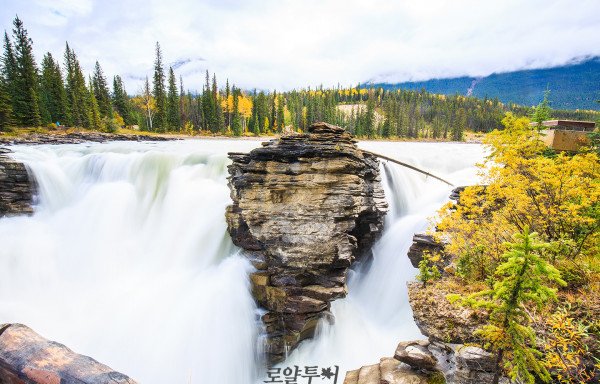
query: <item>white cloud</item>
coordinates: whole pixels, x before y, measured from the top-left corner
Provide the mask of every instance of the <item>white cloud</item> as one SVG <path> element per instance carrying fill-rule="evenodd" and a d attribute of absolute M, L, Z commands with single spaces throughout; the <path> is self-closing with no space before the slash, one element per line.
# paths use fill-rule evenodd
<path fill-rule="evenodd" d="M 600 3 L 595 0 L 570 1 L 512 0 L 494 2 L 474 0 L 391 1 L 343 0 L 337 1 L 243 0 L 144 0 L 38 0 L 30 2 L 1 0 L 0 21 L 5 29 L 10 29 L 13 16 L 18 13 L 30 32 L 38 59 L 47 51 L 61 58 L 66 40 L 76 51 L 85 69 L 90 71 L 98 59 L 108 75 L 122 74 L 131 92 L 137 90 L 140 84 L 136 79 L 151 74 L 154 57 L 154 41 L 160 41 L 166 62 L 173 63 L 190 60 L 175 71 L 183 76 L 186 88 L 201 89 L 206 68 L 215 73 L 221 82 L 226 78 L 245 88 L 289 89 L 295 87 L 342 84 L 347 85 L 367 80 L 400 81 L 464 75 L 485 75 L 489 73 L 562 64 L 576 57 L 600 54 Z"/>

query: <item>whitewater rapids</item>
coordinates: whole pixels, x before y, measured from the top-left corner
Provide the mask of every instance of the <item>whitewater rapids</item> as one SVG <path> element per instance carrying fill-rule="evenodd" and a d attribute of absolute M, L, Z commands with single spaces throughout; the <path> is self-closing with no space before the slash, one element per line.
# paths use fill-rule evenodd
<path fill-rule="evenodd" d="M 35 176 L 39 190 L 34 215 L 0 219 L 0 323 L 16 322 L 28 325 L 43 336 L 62 343 L 144 383 L 182 383 L 237 384 L 262 382 L 261 335 L 260 311 L 252 299 L 248 277 L 253 267 L 240 255 L 227 234 L 224 212 L 230 201 L 226 179 L 227 151 L 247 152 L 261 144 L 252 140 L 188 140 L 153 143 L 124 142 L 47 146 L 14 146 L 11 156 L 25 163 Z M 406 284 L 416 273 L 406 256 L 413 234 L 426 228 L 428 219 L 447 200 L 451 187 L 391 163 L 382 165 L 382 178 L 390 209 L 382 238 L 374 247 L 374 259 L 369 268 L 357 266 L 351 274 L 348 298 L 332 303 L 335 325 L 320 324 L 316 338 L 301 344 L 280 367 L 299 365 L 340 366 L 340 384 L 345 371 L 376 362 L 382 357 L 391 355 L 398 341 L 420 337 L 407 301 Z M 425 168 L 459 185 L 471 184 L 477 179 L 474 164 L 483 158 L 483 148 L 477 144 L 362 142 L 358 146 Z"/>

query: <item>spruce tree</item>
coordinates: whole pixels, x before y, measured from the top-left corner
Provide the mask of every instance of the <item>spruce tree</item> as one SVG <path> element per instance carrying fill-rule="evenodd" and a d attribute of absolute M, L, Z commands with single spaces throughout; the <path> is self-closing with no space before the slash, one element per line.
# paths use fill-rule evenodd
<path fill-rule="evenodd" d="M 212 86 L 211 93 L 211 105 L 213 109 L 211 115 L 211 132 L 217 133 L 223 129 L 224 125 L 224 120 L 223 115 L 222 108 L 219 102 L 218 86 L 217 85 L 216 74 L 213 74 Z"/>
<path fill-rule="evenodd" d="M 89 128 L 92 125 L 90 119 L 90 108 L 88 91 L 83 73 L 80 65 L 75 53 L 67 43 L 65 53 L 65 65 L 67 74 L 66 79 L 67 109 L 69 125 Z"/>
<path fill-rule="evenodd" d="M 369 95 L 367 100 L 366 111 L 364 117 L 364 132 L 368 138 L 373 138 L 375 135 L 375 103 L 374 96 L 373 92 L 369 92 Z"/>
<path fill-rule="evenodd" d="M 8 88 L 7 84 L 3 76 L 0 76 L 0 131 L 3 131 L 13 125 L 12 114 L 12 105 Z M 4 69 L 1 65 L 0 69 Z"/>
<path fill-rule="evenodd" d="M 241 117 L 239 111 L 239 103 L 240 91 L 235 88 L 235 85 L 232 89 L 233 104 L 232 123 L 232 131 L 235 136 L 240 136 L 242 133 L 242 126 Z"/>
<path fill-rule="evenodd" d="M 40 100 L 42 108 L 45 112 L 47 121 L 44 123 L 57 122 L 65 125 L 67 116 L 66 109 L 67 99 L 62 75 L 59 64 L 49 52 L 44 57 L 42 63 L 42 71 L 40 83 Z"/>
<path fill-rule="evenodd" d="M 541 354 L 536 348 L 535 332 L 529 324 L 530 318 L 524 308 L 526 304 L 544 305 L 550 300 L 556 299 L 556 290 L 545 284 L 552 283 L 566 285 L 560 276 L 560 272 L 542 257 L 540 252 L 550 244 L 540 242 L 536 233 L 530 231 L 527 225 L 522 232 L 513 235 L 514 243 L 509 243 L 509 250 L 504 255 L 504 262 L 497 267 L 495 273 L 497 280 L 492 289 L 479 292 L 470 296 L 463 301 L 463 305 L 487 308 L 490 312 L 489 323 L 475 332 L 486 341 L 485 347 L 496 353 L 496 372 L 492 383 L 497 384 L 502 373 L 506 372 L 513 381 L 522 383 L 533 384 L 537 377 L 547 383 L 550 379 L 550 375 L 540 360 Z M 449 300 L 455 301 L 461 298 L 457 295 L 449 295 Z"/>
<path fill-rule="evenodd" d="M 106 129 L 102 119 L 99 107 L 99 105 L 95 96 L 93 80 L 90 77 L 89 81 L 88 96 L 88 106 L 89 104 L 88 113 L 88 127 L 92 129 L 100 131 Z"/>
<path fill-rule="evenodd" d="M 13 112 L 18 124 L 25 126 L 40 126 L 41 120 L 39 105 L 38 84 L 38 73 L 33 54 L 32 47 L 32 40 L 29 38 L 21 20 L 16 16 L 13 23 L 14 25 L 13 34 L 15 41 L 14 45 L 15 69 L 14 99 Z"/>
<path fill-rule="evenodd" d="M 180 119 L 179 102 L 179 98 L 177 86 L 174 72 L 172 67 L 170 67 L 169 70 L 168 88 L 167 103 L 167 117 L 169 128 L 173 130 L 180 130 L 181 124 Z"/>
<path fill-rule="evenodd" d="M 136 123 L 132 118 L 131 113 L 130 102 L 123 83 L 122 79 L 119 75 L 115 75 L 113 79 L 113 86 L 112 103 L 116 111 L 123 119 L 126 125 L 132 125 Z"/>
<path fill-rule="evenodd" d="M 278 91 L 274 90 L 271 100 L 270 111 L 270 128 L 272 132 L 276 132 L 277 118 L 277 108 L 276 104 L 277 96 L 277 92 Z"/>
<path fill-rule="evenodd" d="M 97 101 L 99 110 L 101 115 L 110 119 L 112 119 L 113 115 L 113 111 L 109 89 L 106 78 L 102 70 L 98 61 L 96 61 L 95 66 L 93 77 L 93 89 L 95 97 Z"/>
<path fill-rule="evenodd" d="M 184 91 L 182 76 L 180 74 L 179 85 L 180 89 L 179 96 L 179 115 L 180 127 L 184 127 L 186 123 L 188 120 L 188 115 L 186 107 L 186 101 L 187 97 Z"/>
<path fill-rule="evenodd" d="M 164 70 L 162 60 L 162 52 L 158 41 L 156 44 L 156 54 L 153 81 L 153 94 L 156 106 L 156 110 L 153 122 L 154 128 L 158 131 L 163 133 L 166 129 L 168 124 L 167 119 L 167 106 Z"/>
<path fill-rule="evenodd" d="M 214 120 L 213 115 L 214 111 L 213 102 L 210 85 L 210 77 L 207 69 L 205 77 L 205 84 L 203 88 L 203 92 L 201 100 L 202 110 L 202 125 L 203 129 L 207 130 L 211 130 L 211 122 Z"/>
<path fill-rule="evenodd" d="M 257 108 L 257 99 L 256 90 L 255 88 L 251 97 L 252 104 L 252 108 L 251 115 L 249 123 L 249 131 L 255 134 L 256 134 L 256 127 L 258 123 Z"/>
<path fill-rule="evenodd" d="M 2 73 L 0 74 L 3 78 L 5 83 L 6 91 L 9 96 L 11 104 L 11 110 L 13 110 L 15 105 L 16 99 L 15 95 L 16 91 L 16 60 L 14 54 L 14 49 L 8 35 L 5 30 L 4 37 L 4 50 L 2 58 Z"/>
<path fill-rule="evenodd" d="M 151 92 L 149 80 L 147 76 L 146 76 L 144 84 L 142 96 L 145 113 L 145 120 L 146 129 L 150 131 L 154 131 L 154 118 L 156 110 L 156 105 L 155 100 Z"/>
<path fill-rule="evenodd" d="M 282 93 L 281 92 L 278 98 L 277 109 L 277 128 L 278 132 L 282 132 L 283 129 L 285 125 L 285 99 Z"/>
<path fill-rule="evenodd" d="M 225 95 L 225 101 L 226 99 L 225 105 L 225 109 L 224 113 L 225 115 L 225 119 L 224 123 L 226 128 L 229 128 L 231 124 L 231 112 L 229 105 L 230 88 L 229 83 L 227 78 L 226 82 Z"/>
<path fill-rule="evenodd" d="M 533 107 L 530 117 L 532 121 L 537 123 L 538 130 L 542 127 L 542 122 L 551 118 L 552 110 L 549 104 L 549 98 L 550 90 L 547 89 L 544 93 L 543 100 L 535 107 Z"/>

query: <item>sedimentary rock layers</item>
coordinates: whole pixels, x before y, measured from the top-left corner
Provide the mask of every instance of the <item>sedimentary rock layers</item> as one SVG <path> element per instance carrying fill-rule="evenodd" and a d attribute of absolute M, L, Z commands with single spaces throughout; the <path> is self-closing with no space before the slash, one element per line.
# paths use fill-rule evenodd
<path fill-rule="evenodd" d="M 0 148 L 0 217 L 23 214 L 30 214 L 33 212 L 32 205 L 34 190 L 34 184 L 28 173 L 24 164 L 14 160 L 5 154 L 11 151 L 4 148 Z"/>
<path fill-rule="evenodd" d="M 310 127 L 307 134 L 285 136 L 269 142 L 247 154 L 230 153 L 233 164 L 229 166 L 229 182 L 233 203 L 227 210 L 228 229 L 235 244 L 243 248 L 259 270 L 251 277 L 254 294 L 259 304 L 269 311 L 263 317 L 267 332 L 267 354 L 271 362 L 282 360 L 286 351 L 305 338 L 312 336 L 318 319 L 327 315 L 331 300 L 345 296 L 346 270 L 354 261 L 369 252 L 371 246 L 383 228 L 383 220 L 387 207 L 381 185 L 377 159 L 357 148 L 352 137 L 341 128 L 319 122 Z"/>

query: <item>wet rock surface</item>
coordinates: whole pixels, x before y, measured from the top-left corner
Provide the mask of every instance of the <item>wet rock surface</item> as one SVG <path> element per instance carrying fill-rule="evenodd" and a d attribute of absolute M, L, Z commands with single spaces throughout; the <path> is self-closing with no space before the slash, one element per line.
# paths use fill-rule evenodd
<path fill-rule="evenodd" d="M 286 352 L 296 346 L 300 341 L 313 335 L 319 318 L 333 319 L 328 311 L 331 300 L 346 296 L 346 272 L 355 260 L 368 256 L 371 246 L 381 233 L 387 206 L 381 184 L 377 159 L 357 148 L 352 136 L 341 128 L 323 123 L 318 123 L 311 126 L 306 134 L 284 136 L 266 143 L 248 154 L 230 153 L 229 182 L 233 204 L 228 207 L 226 215 L 229 232 L 235 244 L 243 248 L 259 271 L 251 276 L 253 292 L 257 302 L 268 311 L 263 317 L 267 335 L 267 358 L 271 363 L 283 360 Z"/>
<path fill-rule="evenodd" d="M 475 384 L 490 383 L 494 375 L 494 356 L 480 348 L 458 344 L 449 344 L 424 340 L 400 342 L 393 358 L 382 358 L 379 364 L 365 366 L 357 370 L 347 372 L 344 384 L 424 384 L 433 382 L 437 383 L 444 382 L 450 384 Z M 509 383 L 506 379 L 502 378 L 500 383 Z"/>
<path fill-rule="evenodd" d="M 25 165 L 13 159 L 9 156 L 10 150 L 0 147 L 0 217 L 27 214 L 33 213 L 32 203 L 35 192 L 35 184 L 33 179 L 29 174 Z"/>
<path fill-rule="evenodd" d="M 28 145 L 51 144 L 77 144 L 89 142 L 128 141 L 163 141 L 176 140 L 176 138 L 163 136 L 136 134 L 121 134 L 107 133 L 88 131 L 90 132 L 82 132 L 60 133 L 52 134 L 34 133 L 22 136 L 8 137 L 4 137 L 0 136 L 0 144 L 7 145 L 16 145 L 23 144 Z"/>
<path fill-rule="evenodd" d="M 437 242 L 432 235 L 422 233 L 413 235 L 413 242 L 407 254 L 408 257 L 413 267 L 418 268 L 420 262 L 423 258 L 423 255 L 427 253 L 431 256 L 437 254 L 443 254 L 444 244 Z M 446 265 L 437 265 L 441 272 L 443 268 Z"/>
<path fill-rule="evenodd" d="M 134 380 L 89 357 L 75 353 L 63 345 L 46 339 L 24 325 L 18 324 L 2 324 L 0 328 L 0 383 L 5 384 L 101 384 L 109 383 L 122 384 L 135 384 Z"/>

